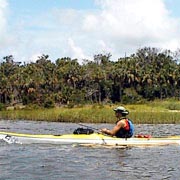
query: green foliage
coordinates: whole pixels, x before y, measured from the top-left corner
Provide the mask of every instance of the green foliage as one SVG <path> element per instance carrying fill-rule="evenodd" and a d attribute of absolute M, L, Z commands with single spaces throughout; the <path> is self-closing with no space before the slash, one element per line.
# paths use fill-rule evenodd
<path fill-rule="evenodd" d="M 134 103 L 147 101 L 151 101 L 155 99 L 180 98 L 180 64 L 176 63 L 179 57 L 172 55 L 177 53 L 172 53 L 170 50 L 162 51 L 156 48 L 145 47 L 137 50 L 137 52 L 128 57 L 119 58 L 117 62 L 109 59 L 113 56 L 109 53 L 105 54 L 100 54 L 94 55 L 94 60 L 86 60 L 83 64 L 79 64 L 77 59 L 72 59 L 68 57 L 58 58 L 54 64 L 50 59 L 48 55 L 43 55 L 37 58 L 36 63 L 23 64 L 15 62 L 13 56 L 11 55 L 4 57 L 2 62 L 0 65 L 0 102 L 6 106 L 22 103 L 27 106 L 30 104 L 35 104 L 42 107 L 50 108 L 56 105 L 67 105 L 70 107 L 76 107 L 80 104 L 95 103 L 99 104 L 116 103 Z M 172 105 L 166 108 L 169 109 L 179 109 L 178 105 Z"/>
<path fill-rule="evenodd" d="M 167 109 L 172 110 L 180 111 L 180 103 L 171 103 L 167 105 Z"/>
<path fill-rule="evenodd" d="M 69 103 L 67 106 L 67 108 L 71 109 L 72 108 L 75 106 L 74 103 Z"/>
<path fill-rule="evenodd" d="M 44 103 L 44 108 L 54 108 L 55 106 L 54 100 L 50 98 L 47 98 Z"/>
<path fill-rule="evenodd" d="M 41 109 L 41 107 L 39 105 L 35 104 L 29 104 L 25 106 L 25 110 L 32 110 L 37 109 Z"/>
<path fill-rule="evenodd" d="M 125 104 L 131 104 L 141 102 L 143 98 L 134 90 L 136 89 L 130 88 L 126 88 L 124 91 L 124 96 L 123 94 L 122 102 Z"/>
<path fill-rule="evenodd" d="M 5 108 L 4 104 L 0 103 L 0 111 L 4 110 Z"/>
<path fill-rule="evenodd" d="M 97 104 L 96 105 L 70 108 L 65 107 L 63 108 L 49 108 L 51 109 L 40 108 L 36 105 L 32 105 L 27 109 L 8 111 L 0 111 L 0 119 L 20 119 L 44 121 L 68 122 L 95 123 L 109 123 L 114 124 L 116 121 L 113 108 L 122 104 L 118 104 L 115 106 L 101 106 Z M 179 111 L 168 111 L 164 105 L 163 105 L 163 101 L 159 102 L 149 102 L 148 104 L 134 105 L 136 104 L 130 105 L 126 105 L 126 107 L 131 113 L 127 116 L 136 124 L 160 124 L 164 123 L 169 124 L 176 123 L 176 124 L 180 123 L 180 115 Z M 165 104 L 169 102 L 164 102 Z M 175 102 L 175 104 L 177 103 L 179 102 Z"/>

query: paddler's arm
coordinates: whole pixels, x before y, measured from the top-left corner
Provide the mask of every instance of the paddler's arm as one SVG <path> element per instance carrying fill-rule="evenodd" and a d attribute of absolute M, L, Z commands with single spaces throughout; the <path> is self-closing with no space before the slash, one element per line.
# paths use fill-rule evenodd
<path fill-rule="evenodd" d="M 110 130 L 106 128 L 101 129 L 100 131 L 103 133 L 107 134 L 108 135 L 115 136 L 117 132 L 118 132 L 120 128 L 124 127 L 124 122 L 123 121 L 119 121 L 115 127 L 111 130 Z"/>

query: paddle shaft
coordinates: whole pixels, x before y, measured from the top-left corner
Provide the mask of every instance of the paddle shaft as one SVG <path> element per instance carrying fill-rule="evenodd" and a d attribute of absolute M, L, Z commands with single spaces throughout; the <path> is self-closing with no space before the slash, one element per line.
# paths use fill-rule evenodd
<path fill-rule="evenodd" d="M 89 128 L 96 131 L 99 131 L 99 129 L 85 125 L 81 123 L 76 123 L 79 125 L 84 127 Z"/>

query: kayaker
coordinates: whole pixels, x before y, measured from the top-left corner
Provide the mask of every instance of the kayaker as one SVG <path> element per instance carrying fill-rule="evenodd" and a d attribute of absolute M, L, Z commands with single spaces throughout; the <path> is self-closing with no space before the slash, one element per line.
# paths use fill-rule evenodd
<path fill-rule="evenodd" d="M 122 106 L 120 106 L 114 109 L 115 113 L 116 118 L 117 116 L 118 121 L 116 123 L 115 127 L 111 130 L 110 130 L 106 128 L 101 129 L 101 132 L 109 135 L 114 136 L 121 138 L 129 138 L 133 136 L 134 130 L 134 126 L 132 122 L 125 116 L 129 114 L 129 111 Z"/>

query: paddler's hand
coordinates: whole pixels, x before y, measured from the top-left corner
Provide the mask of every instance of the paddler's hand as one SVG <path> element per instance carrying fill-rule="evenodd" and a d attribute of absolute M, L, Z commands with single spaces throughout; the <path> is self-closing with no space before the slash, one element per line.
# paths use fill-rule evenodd
<path fill-rule="evenodd" d="M 108 129 L 106 128 L 104 128 L 99 131 L 106 134 L 107 134 Z"/>

